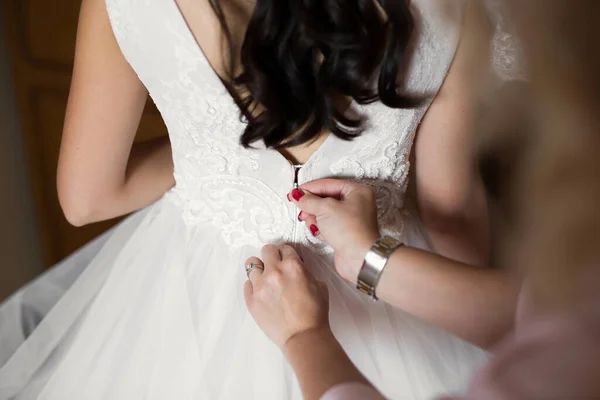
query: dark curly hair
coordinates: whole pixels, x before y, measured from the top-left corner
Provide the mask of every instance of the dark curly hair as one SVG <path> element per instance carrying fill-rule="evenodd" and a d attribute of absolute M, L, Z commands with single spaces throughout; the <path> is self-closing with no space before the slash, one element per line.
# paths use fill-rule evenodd
<path fill-rule="evenodd" d="M 261 139 L 268 147 L 281 148 L 294 146 L 312 141 L 325 129 L 345 140 L 350 140 L 362 133 L 363 119 L 348 117 L 335 106 L 340 95 L 350 97 L 360 104 L 367 104 L 378 100 L 392 108 L 412 108 L 419 102 L 398 92 L 398 77 L 401 64 L 404 59 L 413 27 L 413 17 L 405 0 L 257 0 L 242 46 L 240 60 L 243 72 L 235 77 L 233 43 L 219 0 L 210 0 L 211 5 L 221 24 L 231 52 L 229 70 L 233 94 L 239 92 L 236 88 L 245 90 L 247 95 L 237 99 L 243 117 L 249 120 L 240 142 L 246 147 Z M 378 85 L 375 91 L 370 84 L 378 73 Z M 254 116 L 255 106 L 260 105 L 262 111 Z"/>

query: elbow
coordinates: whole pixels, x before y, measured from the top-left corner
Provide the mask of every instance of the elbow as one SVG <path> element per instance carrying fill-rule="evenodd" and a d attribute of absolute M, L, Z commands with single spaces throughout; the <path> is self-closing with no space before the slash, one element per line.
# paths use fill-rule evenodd
<path fill-rule="evenodd" d="M 442 202 L 430 203 L 424 207 L 421 203 L 419 211 L 423 227 L 429 238 L 431 247 L 439 254 L 451 259 L 467 264 L 477 266 L 489 265 L 490 258 L 489 228 L 487 218 L 487 211 L 484 204 L 456 199 L 456 201 L 447 198 Z"/>
<path fill-rule="evenodd" d="M 457 199 L 453 201 L 446 197 L 443 201 L 427 202 L 419 206 L 420 212 L 423 225 L 429 230 L 441 233 L 452 233 L 465 224 L 465 221 L 469 219 L 469 215 L 468 206 L 465 201 Z"/>
<path fill-rule="evenodd" d="M 82 227 L 91 223 L 92 223 L 91 219 L 88 215 L 69 208 L 62 207 L 63 213 L 67 222 L 71 225 L 75 227 Z"/>
<path fill-rule="evenodd" d="M 79 183 L 72 179 L 61 176 L 59 171 L 57 182 L 57 188 L 59 203 L 66 219 L 70 224 L 76 227 L 81 227 L 98 221 L 99 207 L 102 203 L 101 196 L 91 191 L 88 185 Z"/>
<path fill-rule="evenodd" d="M 92 210 L 93 208 L 89 201 L 84 200 L 84 196 L 77 196 L 72 193 L 67 193 L 67 190 L 59 190 L 59 201 L 63 214 L 68 222 L 75 227 L 81 227 L 94 222 L 92 217 L 93 213 Z"/>
<path fill-rule="evenodd" d="M 56 186 L 59 204 L 65 218 L 69 224 L 76 227 L 80 227 L 90 223 L 91 219 L 93 204 L 90 200 L 91 197 L 85 185 L 85 179 L 77 173 L 78 169 L 72 163 L 67 161 L 63 151 L 61 148 L 56 177 Z"/>
<path fill-rule="evenodd" d="M 440 233 L 447 233 L 452 234 L 474 225 L 479 227 L 485 225 L 488 215 L 486 195 L 482 186 L 477 185 L 469 188 L 438 187 L 436 191 L 428 193 L 420 197 L 418 203 L 419 210 L 423 224 L 428 228 Z"/>

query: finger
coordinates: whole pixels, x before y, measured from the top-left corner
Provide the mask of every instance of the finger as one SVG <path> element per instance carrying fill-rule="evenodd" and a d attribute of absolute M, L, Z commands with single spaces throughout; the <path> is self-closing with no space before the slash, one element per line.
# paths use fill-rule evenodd
<path fill-rule="evenodd" d="M 320 197 L 314 194 L 309 191 L 297 188 L 292 191 L 290 197 L 291 201 L 295 203 L 299 207 L 303 214 L 321 215 L 327 210 L 327 206 L 333 201 L 337 201 L 333 198 L 326 198 Z"/>
<path fill-rule="evenodd" d="M 345 199 L 350 192 L 360 185 L 360 184 L 338 179 L 322 179 L 304 183 L 300 188 L 313 194 L 320 197 L 330 197 L 339 200 Z"/>
<path fill-rule="evenodd" d="M 267 269 L 275 267 L 281 260 L 281 255 L 279 250 L 276 246 L 272 244 L 268 244 L 263 247 L 261 251 L 262 259 L 266 268 Z"/>
<path fill-rule="evenodd" d="M 249 280 L 245 282 L 244 287 L 244 297 L 247 308 L 251 307 L 253 291 L 253 285 Z"/>
<path fill-rule="evenodd" d="M 320 230 L 319 230 L 316 217 L 312 215 L 308 215 L 304 220 L 306 227 L 312 235 L 320 239 L 321 240 L 323 240 Z"/>
<path fill-rule="evenodd" d="M 303 222 L 310 216 L 312 216 L 312 214 L 310 214 L 301 210 L 298 215 L 297 219 L 299 220 L 297 221 Z"/>
<path fill-rule="evenodd" d="M 248 266 L 253 265 L 259 266 L 262 268 L 255 268 L 247 274 L 250 281 L 253 285 L 256 284 L 262 275 L 264 271 L 264 265 L 263 261 L 256 257 L 251 257 L 246 261 L 245 266 L 247 270 Z"/>
<path fill-rule="evenodd" d="M 279 249 L 282 259 L 283 260 L 293 258 L 300 258 L 298 254 L 294 248 L 291 246 L 286 244 L 280 246 Z"/>

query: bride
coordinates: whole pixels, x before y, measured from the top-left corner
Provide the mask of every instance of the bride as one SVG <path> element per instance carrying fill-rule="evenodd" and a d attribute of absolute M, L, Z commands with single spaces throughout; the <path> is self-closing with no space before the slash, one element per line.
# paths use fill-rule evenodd
<path fill-rule="evenodd" d="M 241 264 L 268 242 L 292 242 L 318 278 L 328 284 L 331 297 L 331 323 L 336 336 L 359 369 L 391 399 L 422 399 L 449 391 L 459 391 L 486 354 L 467 340 L 484 348 L 506 332 L 514 298 L 501 278 L 488 278 L 485 293 L 467 279 L 472 270 L 450 259 L 473 265 L 486 264 L 487 230 L 485 202 L 473 163 L 473 139 L 466 134 L 476 96 L 471 85 L 486 67 L 468 56 L 480 38 L 462 33 L 474 27 L 477 11 L 459 0 L 326 0 L 238 0 L 233 2 L 182 0 L 82 0 L 74 71 L 58 171 L 58 193 L 67 219 L 77 226 L 137 211 L 106 236 L 77 253 L 31 287 L 53 280 L 69 283 L 60 299 L 46 298 L 44 318 L 18 340 L 9 341 L 10 354 L 0 354 L 0 399 L 300 399 L 297 380 L 277 349 L 268 342 L 246 310 L 241 289 L 246 278 Z M 296 218 L 298 211 L 285 197 L 296 184 L 331 176 L 363 181 L 376 188 L 380 228 L 411 246 L 434 249 L 447 258 L 436 280 L 413 282 L 430 290 L 410 292 L 416 306 L 401 312 L 366 298 L 334 273 L 332 251 Z M 169 128 L 169 138 L 132 145 L 148 91 Z M 458 287 L 470 289 L 455 303 L 440 300 Z M 428 241 L 409 203 L 416 198 Z M 411 165 L 416 190 L 413 196 L 406 196 Z M 25 308 L 27 291 L 17 293 Z M 465 285 L 455 285 L 464 274 Z"/>

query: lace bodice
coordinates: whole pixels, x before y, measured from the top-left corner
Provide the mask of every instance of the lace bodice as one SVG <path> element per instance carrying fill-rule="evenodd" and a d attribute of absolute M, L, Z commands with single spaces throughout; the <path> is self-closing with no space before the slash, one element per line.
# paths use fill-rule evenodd
<path fill-rule="evenodd" d="M 245 125 L 239 118 L 239 109 L 203 54 L 174 0 L 107 0 L 108 13 L 118 42 L 125 56 L 149 91 L 168 128 L 172 144 L 176 186 L 167 196 L 180 207 L 187 225 L 212 224 L 229 246 L 236 247 L 246 245 L 261 246 L 264 242 L 282 240 L 306 244 L 321 252 L 329 252 L 328 248 L 319 244 L 296 218 L 297 210 L 285 199 L 295 180 L 294 167 L 277 151 L 260 147 L 256 149 L 244 149 L 238 142 Z M 409 155 L 416 129 L 429 104 L 413 110 L 395 110 L 377 103 L 366 106 L 352 105 L 350 110 L 368 116 L 367 128 L 361 137 L 351 142 L 345 142 L 331 135 L 300 170 L 298 176 L 299 183 L 326 177 L 340 177 L 367 182 L 376 188 L 380 222 L 383 230 L 396 235 L 401 234 L 404 195 L 408 181 Z M 414 0 L 416 26 L 405 88 L 408 92 L 433 97 L 441 85 L 456 51 L 462 8 L 459 1 L 453 1 L 453 10 L 442 9 L 439 0 Z"/>

